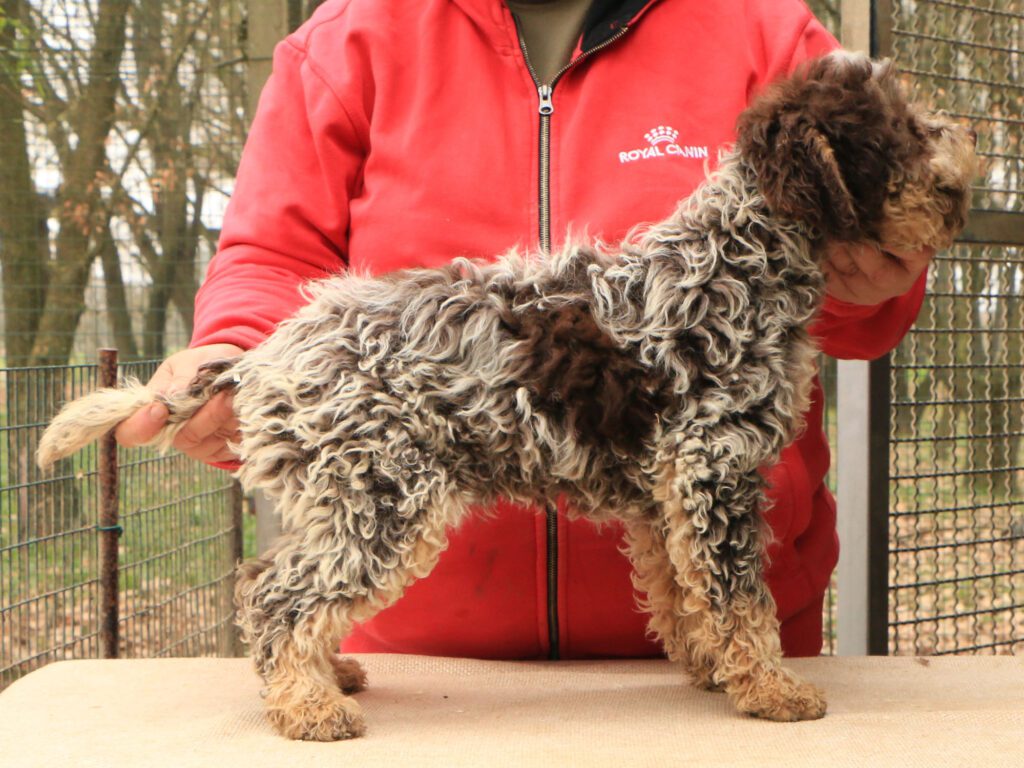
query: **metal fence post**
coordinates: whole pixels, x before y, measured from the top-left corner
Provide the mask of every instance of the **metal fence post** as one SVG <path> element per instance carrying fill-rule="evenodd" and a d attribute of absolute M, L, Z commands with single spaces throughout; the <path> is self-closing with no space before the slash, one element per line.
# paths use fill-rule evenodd
<path fill-rule="evenodd" d="M 121 528 L 119 521 L 119 481 L 117 447 L 112 430 L 101 439 L 99 450 L 99 475 L 101 499 L 97 529 L 99 540 L 100 571 L 101 651 L 104 658 L 117 658 L 119 654 L 119 568 L 118 557 Z M 99 354 L 99 373 L 101 387 L 113 387 L 117 385 L 118 371 L 118 353 L 116 349 L 100 349 Z"/>
<path fill-rule="evenodd" d="M 837 650 L 840 655 L 885 655 L 888 651 L 888 537 L 889 384 L 890 369 L 888 356 L 876 361 L 839 361 L 837 368 L 837 397 L 839 441 L 837 506 L 841 551 L 838 569 Z"/>
<path fill-rule="evenodd" d="M 232 569 L 232 578 L 228 580 L 228 588 L 226 596 L 226 610 L 229 617 L 234 617 L 234 593 L 238 575 L 238 567 L 243 560 L 244 554 L 243 518 L 245 502 L 244 493 L 240 483 L 237 479 L 232 481 L 230 492 L 231 519 L 232 531 L 230 553 Z M 221 655 L 238 656 L 244 655 L 245 651 L 241 638 L 241 631 L 232 619 L 228 624 L 226 636 L 226 647 L 221 649 Z"/>
<path fill-rule="evenodd" d="M 888 654 L 888 549 L 890 364 L 887 356 L 877 361 L 839 361 L 837 368 L 837 422 L 839 447 L 837 481 L 838 532 L 841 544 L 838 570 L 837 629 L 837 650 L 840 655 Z M 874 56 L 889 55 L 891 4 L 883 0 L 842 0 L 842 41 L 845 48 L 867 52 Z"/>

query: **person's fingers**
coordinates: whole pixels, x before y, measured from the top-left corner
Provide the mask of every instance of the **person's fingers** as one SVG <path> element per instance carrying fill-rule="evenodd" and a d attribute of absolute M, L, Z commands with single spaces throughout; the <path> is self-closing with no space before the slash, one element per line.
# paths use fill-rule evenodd
<path fill-rule="evenodd" d="M 229 344 L 213 344 L 184 350 L 171 356 L 161 364 L 146 386 L 159 394 L 170 394 L 185 389 L 194 379 L 202 366 L 210 361 L 235 358 L 243 353 L 242 348 Z"/>
<path fill-rule="evenodd" d="M 855 271 L 847 273 L 827 263 L 822 268 L 825 276 L 827 293 L 834 298 L 852 304 L 867 303 L 862 300 L 864 292 L 863 275 Z"/>
<path fill-rule="evenodd" d="M 898 259 L 909 267 L 907 269 L 922 269 L 930 263 L 936 254 L 936 249 L 927 247 L 919 251 L 910 252 L 888 247 L 882 243 L 882 250 L 886 253 Z"/>
<path fill-rule="evenodd" d="M 158 402 L 142 408 L 115 428 L 115 438 L 122 447 L 133 447 L 149 443 L 166 423 L 169 414 L 166 405 Z M 146 384 L 147 388 L 158 394 L 169 394 L 185 387 L 192 377 L 179 367 L 176 374 L 174 355 L 160 365 Z"/>
<path fill-rule="evenodd" d="M 868 282 L 882 291 L 902 292 L 912 281 L 909 270 L 909 265 L 898 258 L 872 246 L 853 250 L 851 256 L 856 265 L 859 272 L 864 275 Z"/>
<path fill-rule="evenodd" d="M 229 447 L 227 441 L 219 436 L 215 436 L 208 439 L 187 453 L 190 458 L 207 463 L 235 461 L 240 458 Z"/>
<path fill-rule="evenodd" d="M 857 273 L 858 267 L 851 253 L 852 244 L 843 242 L 835 242 L 829 244 L 825 265 L 836 273 L 844 275 L 852 275 Z"/>
<path fill-rule="evenodd" d="M 200 408 L 186 423 L 174 440 L 174 447 L 193 458 L 203 461 L 222 460 L 214 457 L 224 454 L 226 441 L 237 439 L 238 423 L 233 410 L 233 398 L 229 392 L 221 392 Z"/>
<path fill-rule="evenodd" d="M 115 439 L 122 447 L 133 447 L 148 443 L 166 423 L 169 414 L 166 406 L 162 403 L 157 402 L 141 409 L 117 426 L 115 430 Z"/>
<path fill-rule="evenodd" d="M 900 293 L 907 289 L 927 267 L 934 255 L 934 249 L 928 248 L 913 252 L 905 252 L 863 244 L 859 247 L 852 248 L 850 254 L 858 269 L 879 287 Z"/>
<path fill-rule="evenodd" d="M 860 243 L 844 243 L 832 243 L 822 267 L 826 280 L 826 290 L 833 297 L 853 304 L 876 304 L 884 298 L 873 283 L 865 270 L 875 268 L 870 251 L 871 247 Z"/>
<path fill-rule="evenodd" d="M 150 379 L 147 381 L 146 386 L 155 392 L 162 394 L 167 392 L 174 378 L 173 361 L 169 359 L 162 362 Z"/>
<path fill-rule="evenodd" d="M 835 298 L 851 303 L 867 305 L 877 304 L 904 293 L 909 290 L 927 267 L 934 254 L 933 248 L 912 253 L 890 252 L 869 243 L 835 243 L 829 245 L 825 261 L 822 266 L 828 293 Z"/>
<path fill-rule="evenodd" d="M 181 449 L 190 455 L 202 454 L 196 457 L 208 460 L 207 456 L 225 454 L 228 459 L 233 455 L 223 445 L 228 438 L 233 439 L 237 427 L 229 399 L 226 405 L 221 397 L 214 406 L 208 410 L 209 403 L 195 415 L 204 414 L 198 422 L 191 418 L 183 431 L 185 438 L 180 437 L 174 442 L 177 448 L 182 441 L 189 447 Z M 191 383 L 202 365 L 213 360 L 238 357 L 244 351 L 232 344 L 214 344 L 181 351 L 164 360 L 145 386 L 156 394 L 168 395 L 184 389 Z M 162 403 L 154 403 L 141 409 L 119 425 L 115 431 L 115 437 L 121 446 L 132 447 L 150 442 L 167 422 L 168 410 Z M 211 419 L 221 423 L 213 426 L 209 423 Z"/>

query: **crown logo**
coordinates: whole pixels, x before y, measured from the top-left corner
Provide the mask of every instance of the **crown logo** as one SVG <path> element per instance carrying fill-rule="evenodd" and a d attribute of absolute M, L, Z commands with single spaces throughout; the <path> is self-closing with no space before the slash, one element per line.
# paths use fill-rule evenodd
<path fill-rule="evenodd" d="M 668 126 L 659 126 L 644 134 L 644 137 L 652 147 L 664 143 L 675 143 L 679 133 L 678 131 Z"/>

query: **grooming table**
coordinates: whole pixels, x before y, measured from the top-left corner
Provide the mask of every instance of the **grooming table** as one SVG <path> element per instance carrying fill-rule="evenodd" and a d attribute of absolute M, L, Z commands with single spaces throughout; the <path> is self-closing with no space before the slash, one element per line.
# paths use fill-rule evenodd
<path fill-rule="evenodd" d="M 830 708 L 824 720 L 789 724 L 760 721 L 734 712 L 723 695 L 698 691 L 684 684 L 679 669 L 665 661 L 497 662 L 405 656 L 359 655 L 369 673 L 370 689 L 357 695 L 368 717 L 368 736 L 353 741 L 329 743 L 290 742 L 276 735 L 262 716 L 259 680 L 246 659 L 185 659 L 59 662 L 32 673 L 0 693 L 0 764 L 6 768 L 193 766 L 256 768 L 260 766 L 360 766 L 376 768 L 430 766 L 613 766 L 617 768 L 636 766 L 815 766 L 929 766 L 1024 766 L 1024 659 L 1010 657 L 880 658 L 820 658 L 792 661 L 792 667 L 827 690 Z"/>

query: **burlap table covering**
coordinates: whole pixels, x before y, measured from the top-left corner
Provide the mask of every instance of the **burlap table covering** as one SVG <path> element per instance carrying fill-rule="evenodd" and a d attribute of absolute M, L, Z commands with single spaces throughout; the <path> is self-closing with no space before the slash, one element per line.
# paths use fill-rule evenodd
<path fill-rule="evenodd" d="M 644 766 L 897 766 L 1024 766 L 1024 660 L 1011 657 L 905 658 L 823 658 L 794 661 L 793 667 L 828 690 L 831 711 L 822 721 L 791 724 L 764 722 L 736 714 L 722 695 L 698 691 L 682 684 L 680 670 L 663 661 L 497 662 L 403 656 L 359 656 L 369 671 L 371 689 L 358 695 L 368 717 L 369 734 L 360 740 L 326 744 L 291 742 L 275 735 L 262 715 L 258 679 L 245 659 L 187 659 L 59 662 L 32 673 L 0 693 L 0 763 L 4 768 L 104 766 L 212 766 L 216 768 L 271 766 Z"/>

